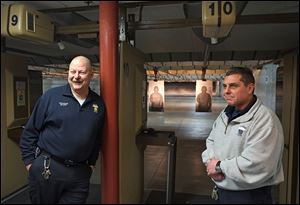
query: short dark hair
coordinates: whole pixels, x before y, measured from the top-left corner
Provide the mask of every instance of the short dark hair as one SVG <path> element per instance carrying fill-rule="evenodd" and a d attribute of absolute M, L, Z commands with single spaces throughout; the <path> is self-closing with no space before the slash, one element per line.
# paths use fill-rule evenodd
<path fill-rule="evenodd" d="M 255 80 L 251 69 L 246 67 L 232 67 L 227 73 L 226 71 L 225 77 L 228 76 L 235 74 L 240 74 L 241 76 L 241 80 L 244 84 L 245 85 L 249 85 L 251 83 L 255 84 Z"/>

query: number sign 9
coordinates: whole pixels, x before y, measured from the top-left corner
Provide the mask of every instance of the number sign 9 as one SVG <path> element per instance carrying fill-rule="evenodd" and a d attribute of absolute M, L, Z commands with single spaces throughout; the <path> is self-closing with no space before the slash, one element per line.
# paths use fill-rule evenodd
<path fill-rule="evenodd" d="M 11 24 L 12 26 L 16 26 L 18 22 L 18 16 L 16 15 L 12 15 L 11 20 L 12 21 Z"/>

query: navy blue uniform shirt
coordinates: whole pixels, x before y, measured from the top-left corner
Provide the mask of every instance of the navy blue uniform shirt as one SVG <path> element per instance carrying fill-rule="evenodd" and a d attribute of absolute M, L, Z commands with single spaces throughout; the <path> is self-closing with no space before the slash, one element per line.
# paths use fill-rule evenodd
<path fill-rule="evenodd" d="M 35 151 L 37 146 L 57 157 L 81 162 L 88 161 L 88 165 L 95 165 L 97 159 L 99 154 L 103 124 L 104 123 L 105 107 L 104 103 L 101 97 L 90 89 L 89 88 L 89 93 L 82 107 L 72 93 L 69 84 L 67 85 L 50 89 L 41 96 L 37 102 L 28 122 L 27 123 L 21 137 L 20 146 L 23 160 L 26 165 L 31 164 L 34 159 Z"/>

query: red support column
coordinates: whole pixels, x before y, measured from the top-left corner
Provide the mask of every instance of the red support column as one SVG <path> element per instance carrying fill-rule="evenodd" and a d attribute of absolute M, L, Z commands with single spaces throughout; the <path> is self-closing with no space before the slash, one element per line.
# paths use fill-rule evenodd
<path fill-rule="evenodd" d="M 119 128 L 118 123 L 118 49 L 118 5 L 117 1 L 100 1 L 99 6 L 99 20 L 100 52 L 100 85 L 101 95 L 103 98 L 106 105 L 106 119 L 104 127 L 102 150 L 102 166 L 101 189 L 101 194 L 102 204 L 106 204 L 110 203 L 117 204 L 119 203 L 119 147 L 118 132 Z"/>

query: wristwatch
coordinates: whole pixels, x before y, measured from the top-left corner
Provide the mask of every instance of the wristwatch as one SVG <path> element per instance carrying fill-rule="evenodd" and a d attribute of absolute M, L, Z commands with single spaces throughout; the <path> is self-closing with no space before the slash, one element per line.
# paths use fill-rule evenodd
<path fill-rule="evenodd" d="M 222 170 L 220 166 L 221 161 L 218 161 L 216 164 L 215 168 L 216 172 L 221 173 L 222 173 Z"/>

